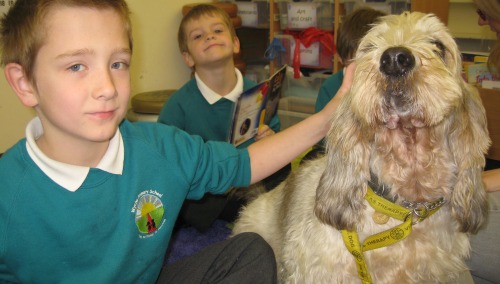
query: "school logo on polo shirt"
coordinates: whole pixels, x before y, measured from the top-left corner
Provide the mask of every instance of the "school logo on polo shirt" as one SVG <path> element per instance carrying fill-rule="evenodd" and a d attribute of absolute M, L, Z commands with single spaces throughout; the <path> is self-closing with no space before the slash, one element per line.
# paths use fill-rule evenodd
<path fill-rule="evenodd" d="M 161 227 L 165 221 L 163 218 L 165 209 L 161 200 L 162 195 L 154 190 L 147 190 L 140 193 L 137 198 L 132 209 L 132 212 L 135 213 L 135 222 L 138 229 L 141 234 L 140 237 L 148 237 L 154 235 Z"/>

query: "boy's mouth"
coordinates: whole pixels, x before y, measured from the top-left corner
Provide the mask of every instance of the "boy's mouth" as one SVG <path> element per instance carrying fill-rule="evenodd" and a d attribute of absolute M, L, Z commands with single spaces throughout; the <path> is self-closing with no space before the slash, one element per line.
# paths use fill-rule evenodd
<path fill-rule="evenodd" d="M 205 48 L 205 51 L 210 49 L 214 47 L 221 46 L 223 46 L 221 44 L 213 43 L 209 45 Z"/>
<path fill-rule="evenodd" d="M 116 110 L 108 110 L 106 111 L 99 111 L 91 113 L 89 114 L 93 117 L 100 119 L 108 119 L 114 116 Z"/>

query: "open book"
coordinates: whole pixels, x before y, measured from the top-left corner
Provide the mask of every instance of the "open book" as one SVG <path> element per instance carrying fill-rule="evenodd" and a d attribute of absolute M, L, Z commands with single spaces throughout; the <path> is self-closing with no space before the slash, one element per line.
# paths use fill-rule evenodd
<path fill-rule="evenodd" d="M 233 145 L 237 146 L 254 137 L 257 133 L 259 128 L 264 125 L 268 125 L 278 109 L 278 105 L 281 94 L 282 87 L 286 73 L 286 64 L 273 74 L 270 78 L 243 92 L 240 96 L 236 104 L 235 112 L 230 137 L 230 141 Z"/>

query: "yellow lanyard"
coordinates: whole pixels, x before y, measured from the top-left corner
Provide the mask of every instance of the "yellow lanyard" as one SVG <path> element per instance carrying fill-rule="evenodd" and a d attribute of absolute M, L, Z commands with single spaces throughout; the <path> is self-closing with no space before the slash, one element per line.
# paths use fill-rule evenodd
<path fill-rule="evenodd" d="M 403 221 L 403 223 L 395 227 L 369 237 L 360 245 L 357 233 L 351 231 L 341 230 L 342 236 L 345 244 L 347 248 L 354 257 L 356 262 L 359 276 L 364 284 L 372 283 L 363 254 L 363 252 L 391 245 L 406 238 L 412 232 L 413 216 L 417 217 L 415 224 L 423 220 L 434 213 L 444 204 L 444 200 L 440 198 L 437 202 L 416 206 L 412 206 L 412 208 L 408 209 L 393 203 L 375 194 L 369 186 L 365 198 L 368 202 L 376 211 L 387 215 L 398 220 Z"/>

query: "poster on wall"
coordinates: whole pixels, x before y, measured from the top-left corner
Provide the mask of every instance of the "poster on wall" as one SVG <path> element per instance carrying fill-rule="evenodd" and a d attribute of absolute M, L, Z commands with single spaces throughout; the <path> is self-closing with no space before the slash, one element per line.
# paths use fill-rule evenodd
<path fill-rule="evenodd" d="M 11 6 L 13 6 L 16 0 L 0 0 L 0 15 L 2 16 L 6 13 L 7 13 Z"/>

